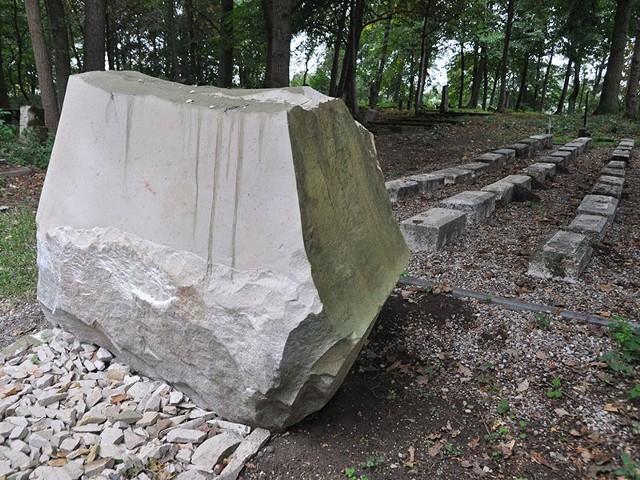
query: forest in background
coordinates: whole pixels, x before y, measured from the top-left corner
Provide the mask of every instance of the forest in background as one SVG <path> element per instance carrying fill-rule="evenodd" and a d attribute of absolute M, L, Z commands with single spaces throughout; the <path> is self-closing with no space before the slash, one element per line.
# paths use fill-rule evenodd
<path fill-rule="evenodd" d="M 628 0 L 405 0 L 235 0 L 0 0 L 0 111 L 26 104 L 43 105 L 48 130 L 55 132 L 69 74 L 95 70 L 131 70 L 187 84 L 204 84 L 235 88 L 255 88 L 305 84 L 331 96 L 343 98 L 355 116 L 363 106 L 408 109 L 417 113 L 439 101 L 440 93 L 428 71 L 440 59 L 445 59 L 451 107 L 500 111 L 511 110 L 568 113 L 583 109 L 589 97 L 591 114 L 622 113 L 633 120 L 638 114 L 637 92 L 640 75 L 640 1 Z M 291 78 L 290 69 L 292 54 L 304 68 Z M 296 52 L 291 52 L 292 38 L 298 38 Z"/>

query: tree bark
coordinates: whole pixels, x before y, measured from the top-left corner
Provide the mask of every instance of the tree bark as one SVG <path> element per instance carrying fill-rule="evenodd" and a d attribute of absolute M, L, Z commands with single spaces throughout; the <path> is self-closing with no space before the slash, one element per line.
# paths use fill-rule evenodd
<path fill-rule="evenodd" d="M 264 12 L 267 35 L 267 62 L 265 76 L 265 87 L 285 87 L 289 85 L 289 77 L 290 45 L 292 32 L 291 17 L 291 0 L 262 0 Z"/>
<path fill-rule="evenodd" d="M 574 62 L 573 87 L 571 95 L 569 96 L 567 114 L 573 114 L 575 111 L 577 101 L 580 94 L 581 86 L 580 79 L 581 65 L 581 61 L 578 57 Z"/>
<path fill-rule="evenodd" d="M 507 105 L 507 77 L 509 46 L 511 38 L 511 34 L 515 9 L 516 0 L 508 0 L 507 11 L 507 21 L 505 29 L 505 35 L 501 68 L 500 75 L 500 93 L 497 111 L 500 112 L 505 112 Z"/>
<path fill-rule="evenodd" d="M 624 64 L 624 56 L 628 33 L 632 0 L 618 0 L 616 10 L 611 47 L 607 69 L 604 79 L 599 105 L 594 113 L 595 115 L 604 114 L 614 114 L 619 112 L 620 105 L 619 102 L 620 82 L 622 77 L 622 71 Z"/>
<path fill-rule="evenodd" d="M 0 110 L 7 110 L 11 108 L 9 97 L 4 74 L 4 68 L 2 54 L 2 49 L 0 44 Z"/>
<path fill-rule="evenodd" d="M 340 62 L 340 52 L 342 44 L 347 11 L 349 3 L 345 1 L 341 10 L 338 22 L 337 30 L 333 44 L 333 54 L 329 90 L 329 96 L 338 97 L 338 85 L 339 83 L 338 78 L 338 73 Z"/>
<path fill-rule="evenodd" d="M 349 30 L 340 83 L 338 89 L 338 93 L 343 99 L 354 116 L 358 115 L 358 108 L 356 86 L 356 62 L 359 49 L 359 45 L 363 24 L 365 0 L 351 0 L 350 7 L 350 17 Z"/>
<path fill-rule="evenodd" d="M 41 94 L 45 118 L 45 125 L 49 131 L 55 133 L 59 120 L 59 109 L 54 86 L 50 59 L 48 53 L 42 26 L 40 6 L 38 0 L 25 0 L 25 4 L 28 26 L 32 44 Z"/>
<path fill-rule="evenodd" d="M 634 48 L 629 71 L 629 78 L 627 86 L 627 91 L 625 97 L 625 117 L 636 120 L 638 117 L 638 88 L 640 81 L 640 22 L 639 22 L 636 30 Z"/>
<path fill-rule="evenodd" d="M 232 88 L 233 78 L 234 48 L 234 38 L 232 18 L 234 4 L 234 0 L 221 0 L 221 7 L 220 34 L 222 46 L 219 61 L 219 66 L 217 84 L 219 87 Z M 192 56 L 195 56 L 195 51 Z"/>
<path fill-rule="evenodd" d="M 46 0 L 45 3 L 48 13 L 51 32 L 53 38 L 55 59 L 56 83 L 59 105 L 60 109 L 62 106 L 70 73 L 70 62 L 69 45 L 67 33 L 66 16 L 63 4 L 61 0 Z"/>
<path fill-rule="evenodd" d="M 427 33 L 427 28 L 429 17 L 428 13 L 430 8 L 430 3 L 428 3 L 425 9 L 423 20 L 421 35 L 420 54 L 416 94 L 415 103 L 409 102 L 414 105 L 415 114 L 418 115 L 423 106 L 424 87 L 425 87 L 428 64 L 428 57 L 430 49 L 429 41 Z"/>
<path fill-rule="evenodd" d="M 105 69 L 106 18 L 106 0 L 86 0 L 85 5 L 84 36 L 84 71 L 96 71 Z"/>
<path fill-rule="evenodd" d="M 382 80 L 386 65 L 388 54 L 388 46 L 391 27 L 391 16 L 387 22 L 384 30 L 382 47 L 377 71 L 373 82 L 370 88 L 369 101 L 369 108 L 375 109 L 378 103 Z"/>
<path fill-rule="evenodd" d="M 487 101 L 489 92 L 488 89 L 488 81 L 489 83 L 488 74 L 488 55 L 486 51 L 486 46 L 483 46 L 482 60 L 483 70 L 483 93 L 482 108 L 485 112 L 487 109 Z"/>
<path fill-rule="evenodd" d="M 464 47 L 464 43 L 461 42 L 460 49 L 460 83 L 458 103 L 458 108 L 461 109 L 462 107 L 464 93 L 465 81 L 465 62 Z"/>
<path fill-rule="evenodd" d="M 564 105 L 568 89 L 569 81 L 571 76 L 572 66 L 572 60 L 569 58 L 568 62 L 564 80 L 563 87 L 558 104 L 556 112 L 553 114 L 558 115 L 562 113 L 564 109 Z"/>
<path fill-rule="evenodd" d="M 554 55 L 555 51 L 555 47 L 553 47 L 549 57 L 543 82 L 542 89 L 540 96 L 539 106 L 538 108 L 540 112 L 544 111 L 544 108 L 546 99 L 546 95 L 549 82 L 552 65 Z"/>
<path fill-rule="evenodd" d="M 474 54 L 474 62 L 472 78 L 471 93 L 470 100 L 466 107 L 474 109 L 478 107 L 480 95 L 484 74 L 483 46 L 479 48 L 476 46 Z"/>
<path fill-rule="evenodd" d="M 527 94 L 528 75 L 529 63 L 529 55 L 527 51 L 525 54 L 524 63 L 522 71 L 519 92 L 516 102 L 515 107 L 516 110 L 521 110 L 524 104 Z"/>
<path fill-rule="evenodd" d="M 165 33 L 166 55 L 167 76 L 176 82 L 179 77 L 178 58 L 177 53 L 177 40 L 175 14 L 175 0 L 164 0 L 165 12 L 165 23 L 167 28 Z"/>

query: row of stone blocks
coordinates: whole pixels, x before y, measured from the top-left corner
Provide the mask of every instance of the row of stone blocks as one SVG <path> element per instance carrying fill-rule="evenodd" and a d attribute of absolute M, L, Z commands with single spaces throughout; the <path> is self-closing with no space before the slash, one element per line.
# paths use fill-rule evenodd
<path fill-rule="evenodd" d="M 401 222 L 400 226 L 408 246 L 413 252 L 422 251 L 438 251 L 463 233 L 467 224 L 479 223 L 493 214 L 497 201 L 506 204 L 511 202 L 517 189 L 531 190 L 533 182 L 543 182 L 546 178 L 555 175 L 556 169 L 556 163 L 538 162 L 520 171 L 518 175 L 510 175 L 481 189 L 481 191 L 466 191 L 440 201 L 440 205 Z M 578 139 L 547 157 L 560 160 L 563 166 L 568 166 L 569 156 L 564 154 L 568 153 L 573 158 L 587 149 L 591 147 L 591 138 L 584 137 Z"/>
<path fill-rule="evenodd" d="M 392 202 L 419 194 L 434 191 L 446 185 L 457 184 L 479 176 L 486 172 L 501 170 L 507 165 L 515 163 L 517 159 L 530 157 L 540 150 L 552 148 L 552 134 L 535 135 L 511 145 L 475 157 L 472 162 L 455 167 L 414 175 L 399 179 L 386 182 L 387 191 Z"/>
<path fill-rule="evenodd" d="M 589 195 L 586 195 L 578 208 L 576 216 L 567 228 L 556 232 L 534 251 L 530 260 L 528 274 L 539 277 L 564 279 L 573 282 L 577 280 L 587 266 L 593 253 L 591 242 L 603 239 L 608 227 L 612 224 L 625 182 L 625 168 L 631 157 L 634 139 L 622 139 L 613 154 L 612 159 L 601 171 L 601 175 Z"/>

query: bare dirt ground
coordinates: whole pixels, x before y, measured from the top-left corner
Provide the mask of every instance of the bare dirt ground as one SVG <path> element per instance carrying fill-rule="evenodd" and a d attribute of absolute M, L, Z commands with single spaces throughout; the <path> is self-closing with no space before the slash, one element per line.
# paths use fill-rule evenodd
<path fill-rule="evenodd" d="M 510 311 L 491 303 L 454 298 L 446 294 L 451 287 L 462 287 L 612 318 L 619 314 L 637 322 L 640 302 L 640 175 L 636 158 L 628 168 L 625 192 L 614 225 L 601 243 L 581 281 L 574 285 L 535 279 L 524 274 L 531 250 L 554 229 L 567 224 L 584 194 L 591 189 L 598 171 L 611 154 L 610 147 L 593 149 L 551 183 L 535 190 L 533 201 L 501 207 L 485 224 L 469 228 L 464 236 L 438 253 L 414 255 L 407 271 L 438 286 L 430 291 L 400 285 L 387 302 L 368 341 L 341 388 L 325 408 L 274 438 L 242 472 L 242 479 L 454 479 L 557 479 L 626 478 L 613 472 L 623 467 L 623 455 L 640 462 L 640 401 L 629 397 L 629 392 L 640 380 L 638 367 L 615 372 L 602 357 L 618 348 L 607 328 L 565 320 L 559 316 Z M 469 162 L 471 156 L 541 132 L 539 121 L 531 123 L 521 116 L 504 116 L 424 131 L 382 134 L 376 137 L 381 166 L 387 179 Z M 0 303 L 0 345 L 43 324 L 33 298 Z M 36 204 L 44 171 L 31 176 L 8 179 L 0 191 L 0 205 Z M 399 221 L 435 205 L 440 198 L 482 186 L 473 182 L 394 205 L 394 213 Z M 498 174 L 489 174 L 477 181 L 485 185 L 496 180 Z"/>

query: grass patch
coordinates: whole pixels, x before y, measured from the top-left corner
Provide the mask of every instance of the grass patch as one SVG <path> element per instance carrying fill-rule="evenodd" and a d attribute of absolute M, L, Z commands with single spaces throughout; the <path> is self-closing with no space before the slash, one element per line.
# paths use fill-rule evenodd
<path fill-rule="evenodd" d="M 35 237 L 36 231 L 35 214 L 33 209 L 23 206 L 0 213 L 0 298 L 19 298 L 31 295 L 35 292 L 37 277 L 36 254 L 36 246 Z"/>

